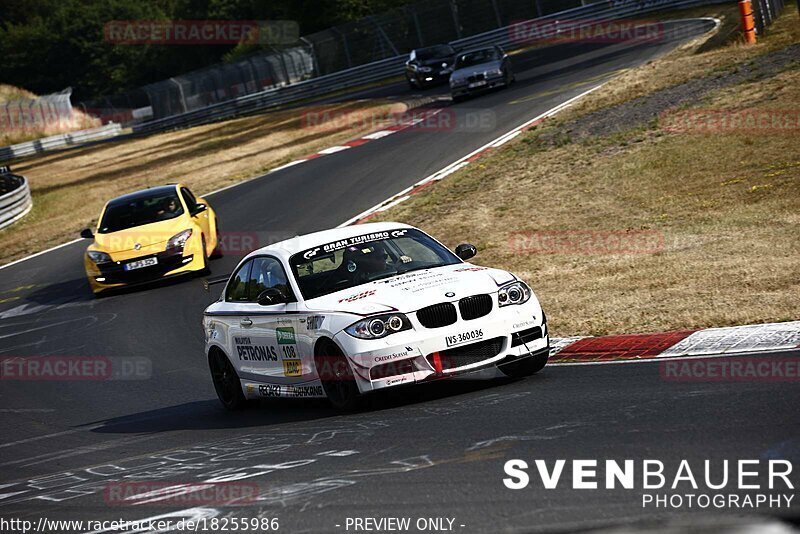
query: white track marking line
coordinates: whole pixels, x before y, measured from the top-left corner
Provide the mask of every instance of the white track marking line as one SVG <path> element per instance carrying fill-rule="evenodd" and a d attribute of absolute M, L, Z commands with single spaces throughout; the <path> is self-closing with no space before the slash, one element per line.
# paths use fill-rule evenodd
<path fill-rule="evenodd" d="M 343 145 L 338 145 L 340 146 L 335 146 L 328 148 L 319 151 L 318 154 L 324 154 L 326 155 L 331 154 L 342 151 L 352 148 L 351 146 Z"/>
<path fill-rule="evenodd" d="M 603 365 L 630 364 L 653 363 L 664 363 L 669 361 L 709 359 L 738 357 L 752 355 L 760 355 L 764 352 L 788 353 L 800 350 L 796 348 L 784 348 L 780 349 L 767 349 L 736 353 L 708 354 L 702 354 L 681 356 L 665 358 L 661 357 L 653 357 L 645 359 L 615 360 L 576 362 L 560 362 L 548 363 L 545 367 L 569 366 L 573 367 Z"/>
<path fill-rule="evenodd" d="M 308 160 L 304 159 L 298 159 L 283 165 L 274 168 L 269 170 L 268 173 L 276 172 L 302 163 Z M 233 184 L 232 186 L 228 186 L 230 187 L 234 186 L 239 184 Z M 209 193 L 212 194 L 214 193 Z"/>
<path fill-rule="evenodd" d="M 367 139 L 374 140 L 382 138 L 397 132 L 393 130 L 379 130 L 381 131 L 374 132 L 363 136 L 362 139 Z"/>
<path fill-rule="evenodd" d="M 73 434 L 86 431 L 90 431 L 100 427 L 103 425 L 95 425 L 95 426 L 79 429 L 69 430 L 33 437 L 11 442 L 0 444 L 0 448 L 4 448 L 31 442 L 67 435 Z"/>
<path fill-rule="evenodd" d="M 412 188 L 432 180 L 437 180 L 441 179 L 469 163 L 467 160 L 476 155 L 492 147 L 495 143 L 502 142 L 507 137 L 515 135 L 534 123 L 556 114 L 576 101 L 597 90 L 604 86 L 608 82 L 604 82 L 589 89 L 577 95 L 512 129 L 506 132 L 489 142 L 425 178 L 416 183 Z M 397 196 L 403 195 L 406 190 L 389 197 L 378 204 L 338 225 L 337 228 L 347 226 L 378 210 L 388 202 L 394 201 Z"/>
<path fill-rule="evenodd" d="M 73 240 L 50 248 L 33 254 L 16 260 L 6 264 L 0 266 L 0 270 L 7 268 L 19 263 L 39 256 L 53 251 L 73 244 L 83 240 L 82 238 L 78 238 Z"/>

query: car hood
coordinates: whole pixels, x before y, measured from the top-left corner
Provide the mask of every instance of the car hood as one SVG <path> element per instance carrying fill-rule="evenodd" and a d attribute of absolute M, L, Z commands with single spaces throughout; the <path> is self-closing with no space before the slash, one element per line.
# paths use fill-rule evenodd
<path fill-rule="evenodd" d="M 459 79 L 466 78 L 472 75 L 481 74 L 489 70 L 501 69 L 501 61 L 499 60 L 493 61 L 462 68 L 455 70 L 451 76 L 455 79 Z"/>
<path fill-rule="evenodd" d="M 306 301 L 306 305 L 310 310 L 329 311 L 339 311 L 361 315 L 395 311 L 408 313 L 433 304 L 449 301 L 455 301 L 471 295 L 496 293 L 500 286 L 515 279 L 514 275 L 502 270 L 476 266 L 469 263 L 460 263 L 453 265 L 415 271 L 389 278 L 375 281 Z"/>
<path fill-rule="evenodd" d="M 125 252 L 132 250 L 137 250 L 164 243 L 175 235 L 192 226 L 186 216 L 180 216 L 175 218 L 109 233 L 95 233 L 95 240 L 90 249 L 109 253 Z"/>
<path fill-rule="evenodd" d="M 443 68 L 441 64 L 446 63 L 448 67 L 452 67 L 454 60 L 450 57 L 443 58 L 439 58 L 426 60 L 423 61 L 419 60 L 415 61 L 418 65 L 422 66 L 438 68 Z"/>

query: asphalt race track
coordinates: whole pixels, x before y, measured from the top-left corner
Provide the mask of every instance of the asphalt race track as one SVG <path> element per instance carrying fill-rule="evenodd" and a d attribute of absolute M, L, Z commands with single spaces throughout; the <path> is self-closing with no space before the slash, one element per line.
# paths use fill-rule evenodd
<path fill-rule="evenodd" d="M 658 458 L 666 463 L 688 459 L 693 465 L 730 458 L 800 458 L 797 408 L 800 396 L 795 383 L 685 383 L 662 381 L 657 363 L 551 368 L 524 382 L 486 377 L 432 384 L 376 397 L 371 411 L 340 416 L 320 401 L 264 402 L 259 409 L 230 415 L 217 402 L 203 352 L 202 311 L 216 295 L 204 292 L 199 278 L 159 284 L 100 299 L 91 298 L 81 262 L 85 243 L 77 243 L 0 270 L 0 356 L 93 356 L 140 359 L 152 366 L 150 378 L 134 380 L 47 382 L 3 381 L 0 390 L 0 517 L 135 520 L 172 513 L 179 517 L 277 517 L 284 532 L 344 532 L 347 517 L 452 517 L 455 531 L 555 531 L 611 525 L 672 515 L 666 510 L 643 509 L 641 492 L 628 490 L 579 491 L 566 487 L 545 491 L 535 476 L 527 490 L 509 490 L 502 485 L 506 460 L 595 458 L 630 459 Z M 256 237 L 261 246 L 281 238 L 335 226 L 439 169 L 525 121 L 598 84 L 622 69 L 638 65 L 709 29 L 710 21 L 681 23 L 685 35 L 657 43 L 561 45 L 533 50 L 513 58 L 518 82 L 509 89 L 491 93 L 448 108 L 461 121 L 470 114 L 489 112 L 491 127 L 440 131 L 406 130 L 368 144 L 278 171 L 209 197 L 226 232 Z M 181 483 L 227 476 L 257 487 L 257 496 L 238 506 L 145 502 L 124 506 L 109 496 L 109 480 L 129 479 Z M 233 252 L 212 263 L 213 274 L 228 274 L 239 260 Z M 396 84 L 373 93 L 408 91 Z M 539 295 L 546 309 L 548 295 Z"/>

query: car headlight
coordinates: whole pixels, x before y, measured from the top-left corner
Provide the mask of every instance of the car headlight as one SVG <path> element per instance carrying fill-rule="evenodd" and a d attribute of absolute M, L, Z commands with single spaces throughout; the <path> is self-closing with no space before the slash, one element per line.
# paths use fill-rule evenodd
<path fill-rule="evenodd" d="M 432 71 L 432 68 L 430 67 L 425 66 L 421 66 L 417 68 L 419 72 L 427 73 Z"/>
<path fill-rule="evenodd" d="M 451 77 L 450 83 L 451 87 L 455 87 L 465 85 L 467 80 L 463 79 L 452 79 Z"/>
<path fill-rule="evenodd" d="M 183 249 L 185 245 L 187 240 L 191 237 L 192 233 L 192 229 L 187 229 L 177 234 L 170 238 L 167 244 L 167 249 Z"/>
<path fill-rule="evenodd" d="M 485 76 L 499 76 L 503 74 L 503 73 L 502 69 L 493 69 L 485 72 Z"/>
<path fill-rule="evenodd" d="M 516 281 L 501 287 L 498 293 L 498 298 L 499 306 L 501 307 L 509 305 L 517 305 L 525 303 L 531 298 L 532 292 L 530 288 L 523 281 Z"/>
<path fill-rule="evenodd" d="M 87 254 L 91 261 L 96 264 L 107 263 L 112 261 L 110 255 L 104 252 L 94 251 L 88 251 Z"/>
<path fill-rule="evenodd" d="M 369 317 L 361 320 L 344 329 L 351 336 L 361 339 L 379 339 L 394 333 L 411 329 L 411 325 L 409 320 L 404 314 L 398 313 L 387 314 Z"/>

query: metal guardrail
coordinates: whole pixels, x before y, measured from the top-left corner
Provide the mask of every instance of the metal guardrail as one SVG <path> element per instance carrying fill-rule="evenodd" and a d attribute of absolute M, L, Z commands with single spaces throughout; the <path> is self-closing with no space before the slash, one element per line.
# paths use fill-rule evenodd
<path fill-rule="evenodd" d="M 83 144 L 116 136 L 122 133 L 122 125 L 115 123 L 110 123 L 101 127 L 55 135 L 27 142 L 4 147 L 0 147 L 0 161 L 5 161 L 21 157 Z"/>
<path fill-rule="evenodd" d="M 33 204 L 30 191 L 27 180 L 24 176 L 12 174 L 10 168 L 6 167 L 0 167 L 0 229 L 8 226 L 19 220 L 31 210 Z"/>
<path fill-rule="evenodd" d="M 149 133 L 196 125 L 246 114 L 340 91 L 400 75 L 408 55 L 404 54 L 289 85 L 252 94 L 192 111 L 140 124 L 133 127 L 134 133 Z M 529 21 L 523 21 L 504 27 L 451 42 L 457 48 L 468 48 L 492 45 L 498 45 L 511 50 L 536 44 L 530 40 L 518 42 L 514 35 L 515 27 L 535 22 L 538 26 L 548 21 L 566 20 L 571 21 L 606 21 L 623 19 L 666 9 L 676 9 L 724 3 L 730 0 L 614 0 L 610 2 L 602 1 L 548 15 Z M 540 35 L 540 39 L 546 39 L 548 35 Z"/>

